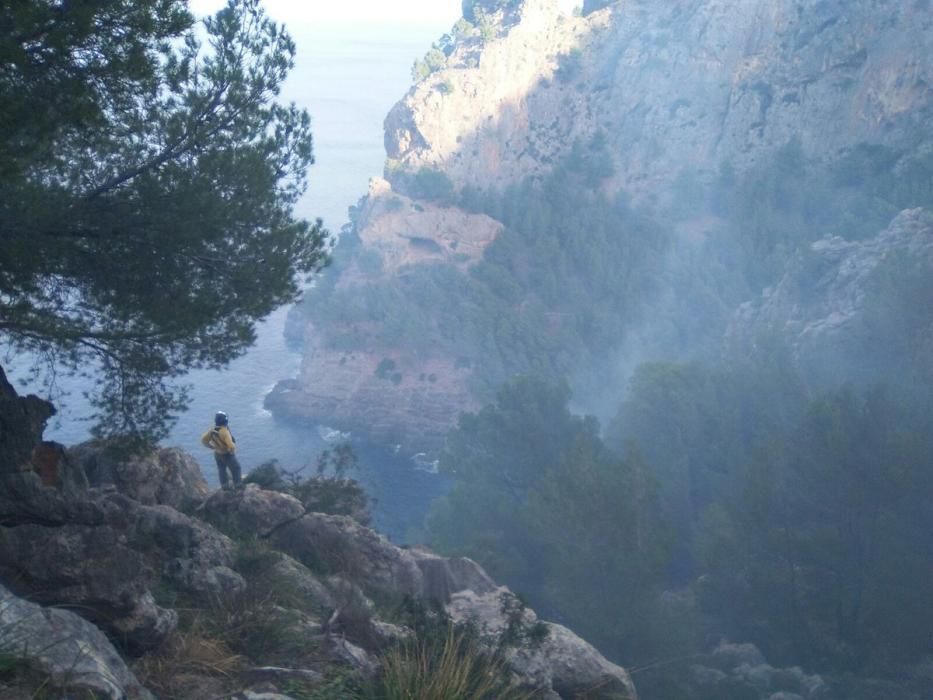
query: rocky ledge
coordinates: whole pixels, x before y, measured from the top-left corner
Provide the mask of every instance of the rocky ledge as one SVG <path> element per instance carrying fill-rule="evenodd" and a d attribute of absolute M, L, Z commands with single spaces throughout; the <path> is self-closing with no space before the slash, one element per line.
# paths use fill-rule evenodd
<path fill-rule="evenodd" d="M 127 459 L 112 456 L 101 446 L 86 445 L 70 451 L 40 440 L 43 424 L 52 409 L 35 397 L 19 398 L 0 374 L 0 482 L 0 653 L 7 662 L 0 674 L 0 698 L 26 697 L 41 686 L 68 697 L 125 698 L 227 698 L 352 697 L 366 684 L 378 683 L 385 654 L 415 641 L 426 620 L 471 630 L 483 654 L 497 654 L 515 685 L 544 698 L 635 698 L 635 691 L 628 674 L 566 628 L 539 620 L 507 588 L 498 586 L 473 560 L 443 557 L 423 548 L 400 548 L 353 517 L 317 512 L 295 496 L 249 484 L 237 490 L 206 493 L 195 462 L 176 450 Z"/>

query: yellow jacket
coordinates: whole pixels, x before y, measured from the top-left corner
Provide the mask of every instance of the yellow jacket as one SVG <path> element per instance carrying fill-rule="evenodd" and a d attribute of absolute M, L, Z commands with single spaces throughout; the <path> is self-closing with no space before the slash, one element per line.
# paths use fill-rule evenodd
<path fill-rule="evenodd" d="M 235 442 L 229 430 L 226 426 L 218 426 L 204 433 L 201 439 L 202 444 L 212 449 L 219 454 L 231 454 L 235 452 L 236 448 Z"/>

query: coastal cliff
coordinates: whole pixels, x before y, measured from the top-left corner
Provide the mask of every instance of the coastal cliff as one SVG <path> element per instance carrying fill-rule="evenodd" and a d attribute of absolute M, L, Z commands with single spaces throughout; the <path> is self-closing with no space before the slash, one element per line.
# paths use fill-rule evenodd
<path fill-rule="evenodd" d="M 477 3 L 416 67 L 419 79 L 385 118 L 386 169 L 354 211 L 352 230 L 341 243 L 331 275 L 291 318 L 305 349 L 300 376 L 280 383 L 267 402 L 279 414 L 330 424 L 367 439 L 433 451 L 460 414 L 489 399 L 498 383 L 519 372 L 568 375 L 588 410 L 598 413 L 615 398 L 637 359 L 718 352 L 735 310 L 781 277 L 796 248 L 833 234 L 852 240 L 877 234 L 917 198 L 894 193 L 885 206 L 865 212 L 879 197 L 845 183 L 865 172 L 897 182 L 924 180 L 933 140 L 928 129 L 933 78 L 931 15 L 923 2 L 728 2 L 717 0 L 587 3 L 585 14 L 566 14 L 551 0 Z M 836 200 L 850 210 L 848 230 L 838 230 L 838 217 L 802 232 L 793 215 L 808 216 Z M 613 285 L 612 276 L 632 281 Z"/>

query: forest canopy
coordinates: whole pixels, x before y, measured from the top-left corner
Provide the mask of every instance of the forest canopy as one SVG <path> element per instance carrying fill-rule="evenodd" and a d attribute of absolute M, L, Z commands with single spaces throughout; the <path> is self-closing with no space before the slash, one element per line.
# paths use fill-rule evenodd
<path fill-rule="evenodd" d="M 95 397 L 98 436 L 128 435 L 151 439 L 164 435 L 185 396 L 170 381 L 190 368 L 223 366 L 254 341 L 254 323 L 278 306 L 297 298 L 301 275 L 316 270 L 326 261 L 327 235 L 320 221 L 313 224 L 295 217 L 293 206 L 306 187 L 306 170 L 313 162 L 309 114 L 275 99 L 292 65 L 296 47 L 284 28 L 266 18 L 258 0 L 234 0 L 199 27 L 182 0 L 113 0 L 95 3 L 6 3 L 0 11 L 0 98 L 5 110 L 0 125 L 0 336 L 15 349 L 59 369 L 77 370 L 97 364 L 103 378 Z"/>

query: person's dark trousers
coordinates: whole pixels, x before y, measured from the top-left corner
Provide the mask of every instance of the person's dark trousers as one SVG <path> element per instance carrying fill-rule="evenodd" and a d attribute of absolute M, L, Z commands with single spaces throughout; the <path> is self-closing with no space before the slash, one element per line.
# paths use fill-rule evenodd
<path fill-rule="evenodd" d="M 229 481 L 227 471 L 229 470 L 232 481 L 234 485 L 238 485 L 241 480 L 241 469 L 235 454 L 222 454 L 215 452 L 214 455 L 218 470 L 218 474 L 221 488 L 227 488 Z"/>

